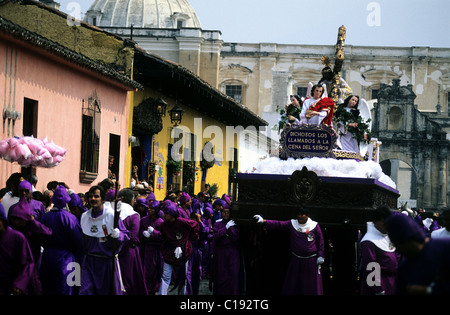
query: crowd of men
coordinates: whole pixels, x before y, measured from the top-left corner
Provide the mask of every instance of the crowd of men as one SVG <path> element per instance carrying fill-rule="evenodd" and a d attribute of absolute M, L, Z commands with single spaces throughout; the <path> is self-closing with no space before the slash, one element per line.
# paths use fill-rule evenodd
<path fill-rule="evenodd" d="M 87 193 L 76 193 L 63 182 L 52 181 L 47 184 L 47 190 L 41 194 L 36 192 L 32 180 L 26 181 L 20 173 L 14 173 L 9 178 L 0 196 L 0 295 L 165 295 L 174 290 L 181 295 L 198 295 L 201 279 L 209 279 L 210 291 L 215 295 L 244 295 L 239 244 L 239 228 L 230 217 L 231 197 L 225 194 L 213 201 L 207 192 L 200 192 L 194 196 L 182 191 L 167 194 L 163 200 L 156 200 L 154 193 L 148 189 L 118 188 L 110 178 L 93 185 Z M 450 211 L 444 211 L 439 218 L 428 216 L 428 212 L 394 211 L 380 206 L 374 212 L 373 221 L 368 222 L 367 230 L 359 242 L 360 255 L 361 294 L 450 294 Z M 292 254 L 281 294 L 321 295 L 323 291 L 320 269 L 325 260 L 324 243 L 319 223 L 310 219 L 308 209 L 300 208 L 296 218 L 286 221 L 267 220 L 258 215 L 254 216 L 255 224 L 263 224 L 267 230 L 283 230 L 289 233 Z"/>
<path fill-rule="evenodd" d="M 230 255 L 237 254 L 238 231 L 233 221 L 229 220 L 230 196 L 225 194 L 213 201 L 207 192 L 200 192 L 194 196 L 182 191 L 168 193 L 164 200 L 156 200 L 154 193 L 149 188 L 139 189 L 125 188 L 119 190 L 111 179 L 106 179 L 90 187 L 89 192 L 76 193 L 63 182 L 52 181 L 47 184 L 47 190 L 42 193 L 37 192 L 31 182 L 24 179 L 22 173 L 14 173 L 9 178 L 0 196 L 0 295 L 10 294 L 39 295 L 135 295 L 168 294 L 170 284 L 180 294 L 199 295 L 200 280 L 210 279 L 210 290 L 215 294 L 239 294 L 239 285 L 232 283 L 234 278 L 228 267 Z M 212 259 L 225 257 L 225 264 L 213 263 Z"/>

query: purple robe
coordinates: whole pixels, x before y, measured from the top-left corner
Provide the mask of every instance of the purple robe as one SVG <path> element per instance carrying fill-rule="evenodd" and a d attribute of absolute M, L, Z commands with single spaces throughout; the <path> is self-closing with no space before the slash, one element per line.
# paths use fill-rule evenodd
<path fill-rule="evenodd" d="M 177 267 L 185 265 L 191 258 L 193 251 L 192 241 L 198 240 L 199 228 L 198 222 L 180 217 L 179 217 L 173 222 L 165 221 L 161 224 L 160 229 L 162 240 L 161 252 L 165 263 L 173 266 L 178 270 L 176 276 L 176 283 L 183 283 L 187 282 L 185 286 L 190 287 L 191 283 L 190 273 L 186 273 L 186 268 L 177 268 Z M 177 247 L 181 247 L 183 255 L 179 258 L 176 258 L 174 252 Z"/>
<path fill-rule="evenodd" d="M 0 295 L 9 295 L 14 287 L 21 290 L 24 294 L 28 294 L 28 288 L 35 269 L 33 257 L 27 240 L 22 233 L 7 226 L 4 233 L 0 233 Z"/>
<path fill-rule="evenodd" d="M 212 224 L 211 219 L 205 212 L 203 218 L 202 216 L 203 230 L 199 234 L 199 239 L 201 248 L 202 256 L 202 277 L 206 278 L 210 278 L 211 252 L 210 248 L 213 236 L 212 229 Z M 212 209 L 211 212 L 212 215 Z"/>
<path fill-rule="evenodd" d="M 450 295 L 450 239 L 430 239 L 425 245 L 418 255 L 411 258 L 406 258 L 399 264 L 397 282 L 397 294 L 407 294 L 406 290 L 409 285 L 415 285 L 428 286 L 432 285 L 432 290 L 431 294 L 442 295 Z"/>
<path fill-rule="evenodd" d="M 227 229 L 225 224 L 229 221 L 219 220 L 213 226 L 213 238 L 211 246 L 213 255 L 211 269 L 211 276 L 213 284 L 213 295 L 238 295 L 242 294 L 240 287 L 241 280 L 240 275 L 241 275 L 240 256 L 238 245 L 240 235 L 239 230 L 235 225 Z"/>
<path fill-rule="evenodd" d="M 396 284 L 396 278 L 398 266 L 399 255 L 394 251 L 387 251 L 382 249 L 373 242 L 369 240 L 361 242 L 361 282 L 360 295 L 370 295 L 381 294 L 390 295 L 395 294 Z M 380 281 L 379 285 L 370 285 L 372 280 L 368 282 L 368 277 L 372 278 L 372 273 L 375 269 L 369 267 L 368 271 L 368 265 L 373 262 L 380 264 Z"/>
<path fill-rule="evenodd" d="M 292 254 L 286 274 L 285 281 L 283 287 L 282 294 L 287 295 L 323 295 L 323 290 L 322 275 L 317 261 L 318 257 L 324 257 L 324 239 L 319 224 L 309 219 L 305 226 L 312 224 L 313 228 L 309 228 L 305 231 L 297 229 L 298 221 L 296 220 L 284 221 L 266 220 L 265 225 L 268 230 L 281 230 L 288 231 L 290 239 L 290 247 Z"/>
<path fill-rule="evenodd" d="M 191 212 L 189 207 L 189 209 L 185 209 L 179 206 L 177 208 L 179 213 L 179 217 L 186 219 L 190 219 L 190 214 Z"/>
<path fill-rule="evenodd" d="M 44 204 L 40 201 L 33 199 L 31 199 L 30 202 L 30 207 L 32 214 L 36 220 L 41 221 L 42 217 L 45 215 L 46 211 Z"/>
<path fill-rule="evenodd" d="M 31 214 L 37 221 L 41 221 L 41 219 L 46 212 L 45 207 L 42 202 L 39 201 L 34 199 L 32 199 L 29 201 L 29 205 L 31 213 Z M 10 207 L 10 211 L 20 203 L 16 203 Z"/>
<path fill-rule="evenodd" d="M 72 214 L 65 210 L 61 210 L 55 207 L 41 218 L 41 223 L 53 230 L 52 235 L 44 241 L 43 245 L 44 249 L 42 256 L 42 260 L 40 268 L 40 277 L 44 295 L 73 295 L 75 292 L 75 287 L 68 284 L 67 280 L 70 276 L 73 270 L 73 266 L 68 265 L 75 262 L 80 263 L 81 255 L 82 236 L 81 227 L 77 218 Z"/>
<path fill-rule="evenodd" d="M 201 244 L 202 240 L 200 238 L 192 241 L 192 254 L 189 260 L 186 273 L 187 273 L 186 278 L 189 280 L 186 287 L 186 295 L 199 295 L 199 290 L 200 284 L 202 277 L 202 257 Z M 198 222 L 199 226 L 199 235 L 203 233 L 205 226 L 202 221 Z"/>
<path fill-rule="evenodd" d="M 79 291 L 79 295 L 109 295 L 107 294 L 119 295 L 123 295 L 123 287 L 117 255 L 119 253 L 124 242 L 129 239 L 129 233 L 119 217 L 117 227 L 120 231 L 119 239 L 114 239 L 110 236 L 114 221 L 114 210 L 105 203 L 101 212 L 96 216 L 92 216 L 92 208 L 84 213 L 81 218 L 81 225 L 83 233 L 83 252 L 84 256 L 81 268 L 81 286 Z M 114 278 L 112 280 L 113 266 L 114 265 Z M 114 281 L 114 286 L 112 290 L 111 281 Z M 116 246 L 114 251 L 114 242 Z"/>
<path fill-rule="evenodd" d="M 159 230 L 163 221 L 160 217 L 154 218 L 147 216 L 140 220 L 140 229 L 139 233 L 140 241 L 140 253 L 143 266 L 145 283 L 149 294 L 154 294 L 158 292 L 160 288 L 163 264 L 162 266 L 162 257 L 160 247 L 162 242 L 161 239 L 161 234 Z M 143 236 L 143 232 L 147 230 L 149 226 L 153 226 L 154 230 L 149 238 Z"/>
<path fill-rule="evenodd" d="M 162 240 L 161 252 L 166 263 L 177 266 L 182 263 L 182 259 L 176 259 L 174 252 L 177 247 L 182 247 L 184 262 L 188 261 L 192 253 L 192 247 L 191 240 L 195 240 L 198 239 L 199 224 L 195 221 L 179 217 L 173 222 L 165 221 L 161 224 L 160 228 Z"/>
<path fill-rule="evenodd" d="M 26 198 L 23 197 L 18 203 L 10 208 L 8 214 L 8 222 L 14 217 L 18 218 L 27 222 L 25 227 L 20 230 L 27 240 L 33 256 L 34 264 L 34 270 L 29 282 L 28 293 L 30 295 L 42 295 L 42 286 L 38 272 L 40 264 L 41 252 L 41 247 L 43 244 L 44 240 L 52 234 L 52 230 L 38 221 L 33 219 L 29 203 Z"/>
<path fill-rule="evenodd" d="M 119 259 L 123 283 L 125 288 L 125 294 L 130 295 L 147 295 L 147 288 L 144 279 L 144 272 L 140 256 L 139 241 L 139 237 L 140 217 L 138 213 L 133 210 L 132 206 L 121 202 L 121 218 L 130 235 L 129 234 L 130 240 L 125 241 L 119 254 Z M 126 211 L 125 208 L 129 208 Z"/>

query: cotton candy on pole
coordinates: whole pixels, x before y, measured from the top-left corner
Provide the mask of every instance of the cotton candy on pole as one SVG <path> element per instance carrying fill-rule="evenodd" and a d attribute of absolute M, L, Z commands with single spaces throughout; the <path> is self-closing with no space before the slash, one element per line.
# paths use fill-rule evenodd
<path fill-rule="evenodd" d="M 30 166 L 53 167 L 59 164 L 65 157 L 67 150 L 63 147 L 56 145 L 53 141 L 49 142 L 46 137 L 43 140 L 32 137 L 24 136 L 26 137 L 13 137 L 0 141 L 0 157 L 11 162 L 16 162 L 24 166 Z"/>

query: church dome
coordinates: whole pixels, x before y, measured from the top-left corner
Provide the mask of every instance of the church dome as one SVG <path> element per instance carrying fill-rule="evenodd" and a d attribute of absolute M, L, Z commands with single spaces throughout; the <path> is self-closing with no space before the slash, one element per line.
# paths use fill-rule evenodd
<path fill-rule="evenodd" d="M 162 29 L 166 28 L 173 29 L 184 27 L 201 28 L 201 24 L 195 12 L 187 0 L 95 0 L 86 13 L 85 21 L 100 27 L 131 27 L 131 25 L 136 28 L 155 28 Z"/>

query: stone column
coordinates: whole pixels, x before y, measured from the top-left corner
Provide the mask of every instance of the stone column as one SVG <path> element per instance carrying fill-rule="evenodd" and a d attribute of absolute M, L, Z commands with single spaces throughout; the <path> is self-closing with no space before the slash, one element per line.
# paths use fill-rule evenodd
<path fill-rule="evenodd" d="M 424 157 L 424 167 L 423 194 L 423 207 L 430 207 L 432 204 L 432 192 L 431 171 L 431 150 L 430 146 L 425 148 Z"/>
<path fill-rule="evenodd" d="M 221 49 L 223 42 L 220 37 L 220 31 L 205 31 L 203 35 L 207 36 L 205 41 L 201 44 L 200 69 L 200 77 L 209 83 L 216 88 L 218 88 L 219 80 L 220 56 Z"/>
<path fill-rule="evenodd" d="M 415 165 L 415 169 L 417 170 L 416 177 L 416 192 L 417 206 L 418 208 L 423 207 L 424 201 L 423 202 L 424 188 L 424 153 L 418 150 L 413 150 L 412 153 L 412 157 L 413 165 Z"/>
<path fill-rule="evenodd" d="M 275 111 L 278 104 L 282 109 L 285 105 L 290 103 L 289 92 L 289 83 L 290 79 L 289 78 L 290 74 L 287 72 L 279 72 L 281 71 L 275 72 L 275 71 L 271 74 L 273 75 L 272 96 L 272 111 Z"/>
<path fill-rule="evenodd" d="M 199 75 L 200 69 L 200 51 L 201 45 L 204 40 L 201 36 L 200 30 L 196 29 L 180 29 L 180 36 L 176 37 L 179 45 L 179 63 L 194 73 L 194 74 Z"/>
<path fill-rule="evenodd" d="M 276 69 L 276 57 L 270 56 L 261 56 L 259 60 L 259 112 L 275 112 L 276 106 L 273 102 L 272 97 L 273 79 L 274 81 L 273 73 L 272 69 Z M 283 106 L 287 104 L 282 104 Z"/>
<path fill-rule="evenodd" d="M 439 189 L 438 198 L 438 208 L 445 208 L 447 205 L 447 194 L 448 186 L 447 171 L 448 173 L 447 166 L 447 157 L 448 151 L 446 146 L 442 145 L 440 148 L 439 161 L 439 181 L 438 185 Z"/>

